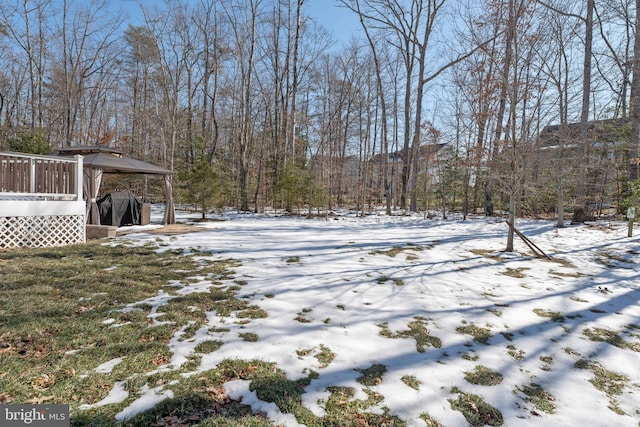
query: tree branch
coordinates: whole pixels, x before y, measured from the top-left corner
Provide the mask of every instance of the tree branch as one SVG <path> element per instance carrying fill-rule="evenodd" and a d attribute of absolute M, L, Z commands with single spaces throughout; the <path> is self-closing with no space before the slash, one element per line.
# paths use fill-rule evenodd
<path fill-rule="evenodd" d="M 554 12 L 567 17 L 572 17 L 581 20 L 581 21 L 586 23 L 586 18 L 582 17 L 582 16 L 571 13 L 566 12 L 559 9 L 543 1 L 539 0 L 536 1 L 544 7 Z"/>
<path fill-rule="evenodd" d="M 436 72 L 427 77 L 421 81 L 422 85 L 426 84 L 438 77 L 441 73 L 445 71 L 449 68 L 470 57 L 479 50 L 484 49 L 487 45 L 491 43 L 501 35 L 505 32 L 501 31 L 490 39 L 477 46 L 469 52 L 459 56 L 453 60 L 439 68 Z"/>

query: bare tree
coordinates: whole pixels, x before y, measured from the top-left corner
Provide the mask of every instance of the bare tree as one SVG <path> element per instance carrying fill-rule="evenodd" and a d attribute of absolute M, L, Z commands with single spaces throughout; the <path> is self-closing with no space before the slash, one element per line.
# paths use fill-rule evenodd
<path fill-rule="evenodd" d="M 124 70 L 126 86 L 129 91 L 129 98 L 131 104 L 129 131 L 131 136 L 129 152 L 146 160 L 151 148 L 153 131 L 152 120 L 152 93 L 153 85 L 152 76 L 159 63 L 157 40 L 148 28 L 143 26 L 134 27 L 130 25 L 125 32 L 125 40 L 127 44 L 127 52 Z"/>
<path fill-rule="evenodd" d="M 389 148 L 388 122 L 387 103 L 383 81 L 381 61 L 379 57 L 377 44 L 372 35 L 365 21 L 363 12 L 362 12 L 359 0 L 355 0 L 351 3 L 343 0 L 341 2 L 352 10 L 357 13 L 362 28 L 364 32 L 373 56 L 375 71 L 378 99 L 380 107 L 380 131 L 382 147 L 382 172 L 386 206 L 386 214 L 391 216 L 391 204 L 389 174 L 388 170 Z"/>
<path fill-rule="evenodd" d="M 600 9 L 594 5 L 595 20 L 594 24 L 597 28 L 600 40 L 605 44 L 601 52 L 593 51 L 596 69 L 611 93 L 615 95 L 614 117 L 626 118 L 630 114 L 629 107 L 629 92 L 633 70 L 634 28 L 634 18 L 632 14 L 633 0 L 607 0 Z"/>
<path fill-rule="evenodd" d="M 87 115 L 94 113 L 86 108 L 85 102 L 93 90 L 104 85 L 106 79 L 114 76 L 110 66 L 120 52 L 115 47 L 118 38 L 116 34 L 121 18 L 117 15 L 106 20 L 108 12 L 108 2 L 103 1 L 80 5 L 71 0 L 65 0 L 62 5 L 60 25 L 57 29 L 59 37 L 59 68 L 54 69 L 53 88 L 62 101 L 62 132 L 61 139 L 67 146 L 102 140 L 102 135 L 90 135 L 91 124 Z"/>
<path fill-rule="evenodd" d="M 640 142 L 640 30 L 640 0 L 635 0 L 635 27 L 634 50 L 633 73 L 633 78 L 631 88 L 631 103 L 632 125 L 631 152 L 631 170 L 629 178 L 633 181 L 638 180 L 638 154 Z"/>
<path fill-rule="evenodd" d="M 463 53 L 436 65 L 428 62 L 432 50 L 433 36 L 439 22 L 443 19 L 445 0 L 414 0 L 407 6 L 398 2 L 390 2 L 382 0 L 341 0 L 341 2 L 359 15 L 364 24 L 393 37 L 391 43 L 402 56 L 404 67 L 404 105 L 402 154 L 403 158 L 400 203 L 402 209 L 407 208 L 407 195 L 411 193 L 410 209 L 415 210 L 417 206 L 416 192 L 410 190 L 412 172 L 415 172 L 415 154 L 421 142 L 423 108 L 426 85 L 434 80 L 451 67 L 472 55 L 477 50 L 489 42 L 483 42 Z"/>
<path fill-rule="evenodd" d="M 535 21 L 532 6 L 525 0 L 509 0 L 507 34 L 510 34 L 512 54 L 511 69 L 508 76 L 509 82 L 508 99 L 509 105 L 508 132 L 505 132 L 506 142 L 505 152 L 508 174 L 506 181 L 506 186 L 509 196 L 509 230 L 506 251 L 513 251 L 514 244 L 515 219 L 519 203 L 526 188 L 526 181 L 529 156 L 539 128 L 536 124 L 547 83 L 541 77 L 540 67 L 535 61 L 542 32 L 539 27 L 540 23 Z"/>
<path fill-rule="evenodd" d="M 303 157 L 306 147 L 305 142 L 299 143 L 299 119 L 298 104 L 300 89 L 303 82 L 307 66 L 303 64 L 306 53 L 305 34 L 309 25 L 303 9 L 304 0 L 278 0 L 271 2 L 271 9 L 264 14 L 263 24 L 258 42 L 259 52 L 256 67 L 256 82 L 265 94 L 270 92 L 270 96 L 265 99 L 268 110 L 265 117 L 268 124 L 269 140 L 271 142 L 268 155 L 274 158 L 270 163 L 271 167 L 268 173 L 271 178 L 271 185 L 274 185 L 288 160 Z"/>
<path fill-rule="evenodd" d="M 235 136 L 238 152 L 238 164 L 240 199 L 240 210 L 249 211 L 248 187 L 249 165 L 249 152 L 252 141 L 252 96 L 257 38 L 258 16 L 261 0 L 249 0 L 246 8 L 230 8 L 225 6 L 225 10 L 231 23 L 235 51 L 239 74 L 238 79 L 238 92 L 240 96 L 238 110 L 239 128 Z"/>
<path fill-rule="evenodd" d="M 584 37 L 583 72 L 582 89 L 582 100 L 580 116 L 580 132 L 577 143 L 577 154 L 578 174 L 576 186 L 576 205 L 572 222 L 583 222 L 588 216 L 586 181 L 587 176 L 586 171 L 586 137 L 589 118 L 591 93 L 591 81 L 593 50 L 593 38 L 594 18 L 595 0 L 586 0 L 586 12 L 585 16 L 575 14 L 545 2 L 539 1 L 543 6 L 559 14 L 577 19 L 584 24 L 585 28 Z"/>
<path fill-rule="evenodd" d="M 224 40 L 224 33 L 225 23 L 219 10 L 219 0 L 206 0 L 201 3 L 201 7 L 194 12 L 193 21 L 199 32 L 198 40 L 201 44 L 199 55 L 201 79 L 200 133 L 207 146 L 208 160 L 212 164 L 220 138 L 220 127 L 217 109 L 217 104 L 220 86 L 220 74 L 223 61 L 229 50 Z"/>
<path fill-rule="evenodd" d="M 355 0 L 349 1 L 343 0 L 342 3 L 358 14 L 364 28 L 370 26 L 375 29 L 392 35 L 395 39 L 392 43 L 401 54 L 404 66 L 404 104 L 402 157 L 403 155 L 400 207 L 403 209 L 407 207 L 407 196 L 409 192 L 411 170 L 415 150 L 420 143 L 420 131 L 424 94 L 426 66 L 426 53 L 433 30 L 444 0 L 413 0 L 407 7 L 397 2 L 391 2 L 379 0 Z"/>
<path fill-rule="evenodd" d="M 295 157 L 296 147 L 295 149 L 296 137 L 296 121 L 298 88 L 300 82 L 299 69 L 299 53 L 301 29 L 302 11 L 302 5 L 304 4 L 304 0 L 296 0 L 295 17 L 295 25 L 293 41 L 292 63 L 291 82 L 291 103 L 288 144 L 288 151 L 292 157 Z"/>
<path fill-rule="evenodd" d="M 580 117 L 580 133 L 577 150 L 579 170 L 576 192 L 576 199 L 578 208 L 574 209 L 574 215 L 573 222 L 583 222 L 586 218 L 588 210 L 585 185 L 586 183 L 586 161 L 585 157 L 586 145 L 586 135 L 589 118 L 591 89 L 592 56 L 593 36 L 593 14 L 595 6 L 595 0 L 587 0 L 587 5 L 586 16 L 584 20 L 585 26 L 584 64 L 583 69 L 584 76 L 582 90 L 582 105 Z"/>
<path fill-rule="evenodd" d="M 547 39 L 543 42 L 551 49 L 539 49 L 538 54 L 541 65 L 541 71 L 554 89 L 558 110 L 554 116 L 558 118 L 559 126 L 557 145 L 548 148 L 555 150 L 556 207 L 557 217 L 556 226 L 560 228 L 564 227 L 565 193 L 566 180 L 571 168 L 565 160 L 568 153 L 565 147 L 569 142 L 568 122 L 570 99 L 570 87 L 576 80 L 571 74 L 572 66 L 571 62 L 572 38 L 570 34 L 574 31 L 568 17 L 550 11 L 541 15 L 541 19 L 545 19 L 550 30 Z"/>
<path fill-rule="evenodd" d="M 158 60 L 157 71 L 154 76 L 153 95 L 154 123 L 158 128 L 160 143 L 156 150 L 162 165 L 171 169 L 175 168 L 178 145 L 178 136 L 181 131 L 186 130 L 182 126 L 183 113 L 182 96 L 184 92 L 187 71 L 186 52 L 192 51 L 193 47 L 184 45 L 185 39 L 179 36 L 179 29 L 189 19 L 185 4 L 180 1 L 171 2 L 171 9 L 167 11 L 142 9 L 145 17 L 145 24 L 156 41 L 158 50 L 157 55 Z"/>
<path fill-rule="evenodd" d="M 2 26 L 2 30 L 19 48 L 26 55 L 24 66 L 29 84 L 28 85 L 27 104 L 28 118 L 27 122 L 31 130 L 40 129 L 44 126 L 44 88 L 45 76 L 47 71 L 46 62 L 51 35 L 47 33 L 46 21 L 51 13 L 49 2 L 41 0 L 35 1 L 21 0 L 13 5 L 7 1 L 0 3 L 0 19 L 8 24 Z"/>
<path fill-rule="evenodd" d="M 306 0 L 210 0 L 166 2 L 152 6 L 139 2 L 145 23 L 124 29 L 109 0 L 48 2 L 40 0 L 15 0 L 0 4 L 0 109 L 3 133 L 43 129 L 57 145 L 110 144 L 178 170 L 206 154 L 208 165 L 233 175 L 228 202 L 248 210 L 251 192 L 255 209 L 270 202 L 277 206 L 280 196 L 273 191 L 284 168 L 291 162 L 299 179 L 307 185 L 296 203 L 310 202 L 326 190 L 325 205 L 352 204 L 363 213 L 367 203 L 385 203 L 388 215 L 394 207 L 415 210 L 427 187 L 418 188 L 423 172 L 422 146 L 430 141 L 425 118 L 432 85 L 457 65 L 452 76 L 456 90 L 451 99 L 454 118 L 443 128 L 444 104 L 432 116 L 433 128 L 443 129 L 443 140 L 455 142 L 455 149 L 441 170 L 459 172 L 464 164 L 466 189 L 452 189 L 455 198 L 464 193 L 463 209 L 466 214 L 484 202 L 488 215 L 504 207 L 509 196 L 515 209 L 534 191 L 524 171 L 532 137 L 546 113 L 568 124 L 573 111 L 584 125 L 597 102 L 609 97 L 605 104 L 622 117 L 639 112 L 636 80 L 638 61 L 631 61 L 631 46 L 637 34 L 631 0 L 586 0 L 577 5 L 564 0 L 509 0 L 477 2 L 468 10 L 455 8 L 462 3 L 443 0 L 338 0 L 339 5 L 358 15 L 363 36 L 345 49 L 328 50 L 325 36 L 305 13 Z M 560 214 L 570 174 L 582 170 L 578 194 L 592 191 L 595 169 L 557 167 L 554 185 Z M 468 22 L 464 36 L 437 38 L 439 29 L 451 35 L 447 12 L 458 13 Z M 567 26 L 543 39 L 532 29 L 541 17 Z M 632 115 L 635 126 L 630 158 L 637 159 L 639 118 Z M 568 51 L 584 48 L 583 64 L 572 67 Z M 592 91 L 590 60 L 603 79 Z M 531 43 L 557 46 L 531 55 Z M 584 138 L 580 138 L 582 159 L 589 154 Z M 631 166 L 629 177 L 637 177 L 637 166 Z M 570 72 L 582 69 L 581 82 Z M 545 92 L 547 83 L 553 85 L 553 92 Z"/>

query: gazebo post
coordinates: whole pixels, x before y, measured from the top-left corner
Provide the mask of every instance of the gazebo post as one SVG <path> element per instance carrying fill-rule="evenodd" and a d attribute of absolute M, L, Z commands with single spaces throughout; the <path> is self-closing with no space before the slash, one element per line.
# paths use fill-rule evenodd
<path fill-rule="evenodd" d="M 96 198 L 97 200 L 97 192 L 98 192 L 96 180 L 96 170 L 91 168 L 90 173 L 90 223 L 93 224 L 100 225 L 100 218 Z"/>
<path fill-rule="evenodd" d="M 163 221 L 164 225 L 176 223 L 175 209 L 172 190 L 171 177 L 170 175 L 164 175 L 165 189 L 166 200 L 165 211 Z"/>

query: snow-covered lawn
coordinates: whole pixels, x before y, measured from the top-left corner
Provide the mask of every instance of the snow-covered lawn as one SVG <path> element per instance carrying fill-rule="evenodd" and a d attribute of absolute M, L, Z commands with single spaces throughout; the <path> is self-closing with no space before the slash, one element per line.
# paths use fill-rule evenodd
<path fill-rule="evenodd" d="M 640 239 L 628 237 L 625 222 L 555 229 L 553 222 L 517 220 L 517 227 L 553 259 L 535 259 L 521 240 L 516 240 L 516 253 L 503 253 L 508 226 L 500 219 L 432 220 L 416 216 L 372 215 L 361 219 L 349 214 L 323 219 L 226 214 L 223 221 L 196 223 L 207 231 L 166 236 L 149 233 L 150 229 L 134 228 L 123 239 L 209 253 L 216 258 L 238 260 L 234 280 L 242 285 L 238 295 L 266 311 L 269 316 L 242 323 L 208 313 L 209 324 L 197 332 L 194 340 L 171 340 L 171 369 L 179 369 L 201 341 L 216 340 L 225 343 L 217 350 L 203 355 L 198 372 L 211 369 L 224 359 L 260 359 L 278 364 L 291 381 L 318 372 L 303 396 L 303 405 L 321 417 L 332 385 L 355 388 L 355 399 L 366 399 L 368 390 L 384 396 L 375 410 L 387 409 L 410 425 L 424 426 L 424 413 L 446 426 L 467 425 L 459 406 L 482 416 L 484 409 L 469 396 L 474 395 L 501 412 L 506 426 L 639 426 L 640 417 Z M 257 399 L 241 380 L 226 385 L 229 395 L 270 414 L 274 422 L 298 426 L 296 419 Z M 136 408 L 146 408 L 145 400 L 171 395 L 155 389 L 153 394 L 144 395 L 125 412 L 129 417 Z M 359 378 L 371 368 L 382 373 L 368 386 Z M 187 222 L 198 215 L 180 214 L 178 220 Z"/>

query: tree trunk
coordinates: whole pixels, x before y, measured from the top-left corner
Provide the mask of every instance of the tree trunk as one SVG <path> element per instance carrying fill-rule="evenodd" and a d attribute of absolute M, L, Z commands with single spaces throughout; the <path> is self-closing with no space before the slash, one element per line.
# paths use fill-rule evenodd
<path fill-rule="evenodd" d="M 507 23 L 505 52 L 504 67 L 502 71 L 499 101 L 499 106 L 496 119 L 496 125 L 489 167 L 489 174 L 485 190 L 485 211 L 487 216 L 493 216 L 494 212 L 493 193 L 493 188 L 495 183 L 497 171 L 496 171 L 498 156 L 499 156 L 502 142 L 503 122 L 506 111 L 506 107 L 509 83 L 509 75 L 512 58 L 512 45 L 515 32 L 512 28 L 515 24 L 513 21 L 512 10 L 512 0 L 509 3 L 509 18 Z"/>
<path fill-rule="evenodd" d="M 640 139 L 640 0 L 636 0 L 635 29 L 635 37 L 633 71 L 633 76 L 631 89 L 632 131 L 630 157 L 630 168 L 629 177 L 630 181 L 635 181 L 639 179 L 638 162 Z"/>
<path fill-rule="evenodd" d="M 586 160 L 587 130 L 589 118 L 591 87 L 591 76 L 593 33 L 593 13 L 595 5 L 595 0 L 587 0 L 587 14 L 585 20 L 585 40 L 583 70 L 582 105 L 581 111 L 579 139 L 577 142 L 577 153 L 578 179 L 576 187 L 576 205 L 572 222 L 575 223 L 582 223 L 588 218 L 586 181 L 587 177 L 586 170 L 588 166 Z"/>
<path fill-rule="evenodd" d="M 362 27 L 369 43 L 373 57 L 376 76 L 376 82 L 381 111 L 381 123 L 382 161 L 383 189 L 385 194 L 386 208 L 386 215 L 390 216 L 392 212 L 391 209 L 392 198 L 390 192 L 390 187 L 388 167 L 389 141 L 388 137 L 387 108 L 380 61 L 378 57 L 376 46 L 364 21 L 363 15 L 360 10 L 360 6 L 358 1 L 356 1 L 356 10 Z"/>
<path fill-rule="evenodd" d="M 516 210 L 515 202 L 516 198 L 513 193 L 510 195 L 509 210 L 509 216 L 508 220 L 509 224 L 509 229 L 507 239 L 507 243 L 505 251 L 508 252 L 513 252 L 514 248 L 514 240 L 515 218 L 515 208 Z"/>
<path fill-rule="evenodd" d="M 556 204 L 557 218 L 556 227 L 560 228 L 564 228 L 564 193 L 562 175 L 563 166 L 561 162 L 557 160 L 556 178 L 557 176 L 557 193 Z M 563 154 L 563 140 L 561 139 L 559 150 Z"/>
<path fill-rule="evenodd" d="M 248 147 L 251 136 L 251 95 L 256 39 L 257 11 L 258 4 L 251 0 L 250 4 L 251 8 L 249 46 L 249 51 L 245 73 L 243 77 L 244 90 L 242 104 L 242 125 L 240 137 L 239 152 L 240 195 L 241 211 L 249 211 L 248 186 Z"/>

